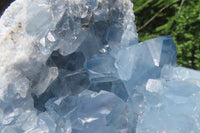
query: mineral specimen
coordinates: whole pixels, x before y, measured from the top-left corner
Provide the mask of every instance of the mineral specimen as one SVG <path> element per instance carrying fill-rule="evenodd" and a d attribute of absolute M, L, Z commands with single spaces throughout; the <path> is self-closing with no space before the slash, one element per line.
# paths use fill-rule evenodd
<path fill-rule="evenodd" d="M 134 22 L 134 14 L 132 10 L 132 4 L 130 0 L 16 0 L 6 11 L 0 20 L 0 132 L 3 133 L 200 133 L 200 72 L 176 66 L 176 48 L 171 36 L 166 36 L 160 37 L 139 43 Z"/>

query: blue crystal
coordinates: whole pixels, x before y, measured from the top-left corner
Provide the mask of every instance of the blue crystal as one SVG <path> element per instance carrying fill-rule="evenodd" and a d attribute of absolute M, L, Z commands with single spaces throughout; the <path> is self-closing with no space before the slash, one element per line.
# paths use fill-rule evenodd
<path fill-rule="evenodd" d="M 108 55 L 100 55 L 95 57 L 88 59 L 90 60 L 87 60 L 85 68 L 88 69 L 89 74 L 91 79 L 98 78 L 108 77 L 113 78 L 118 77 L 118 75 L 117 71 L 114 66 L 115 59 L 112 56 Z"/>
<path fill-rule="evenodd" d="M 173 40 L 170 36 L 163 36 L 139 43 L 134 22 L 134 15 L 132 9 L 132 4 L 130 0 L 53 0 L 49 1 L 43 0 L 41 1 L 27 1 L 29 6 L 23 7 L 28 15 L 27 25 L 19 34 L 24 38 L 28 36 L 34 41 L 30 45 L 31 47 L 25 55 L 30 52 L 30 57 L 23 60 L 16 56 L 13 66 L 7 66 L 4 73 L 0 72 L 2 79 L 0 79 L 0 132 L 5 133 L 74 133 L 196 133 L 200 132 L 200 72 L 185 68 L 176 65 L 177 50 Z M 22 47 L 23 39 L 18 45 Z M 20 54 L 24 50 L 16 51 Z"/>

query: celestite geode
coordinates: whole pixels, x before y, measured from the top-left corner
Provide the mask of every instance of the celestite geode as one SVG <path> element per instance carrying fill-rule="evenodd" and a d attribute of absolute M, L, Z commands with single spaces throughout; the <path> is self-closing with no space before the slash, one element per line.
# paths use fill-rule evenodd
<path fill-rule="evenodd" d="M 200 133 L 200 72 L 176 66 L 176 48 L 172 38 L 169 36 L 164 36 L 139 43 L 134 22 L 133 6 L 130 0 L 16 0 L 6 11 L 0 19 L 0 132 L 3 133 Z"/>

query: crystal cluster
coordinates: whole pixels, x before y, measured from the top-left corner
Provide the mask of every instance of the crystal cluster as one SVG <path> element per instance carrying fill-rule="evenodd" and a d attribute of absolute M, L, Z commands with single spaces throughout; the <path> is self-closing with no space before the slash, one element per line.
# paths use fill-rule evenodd
<path fill-rule="evenodd" d="M 134 22 L 133 6 L 130 0 L 16 0 L 6 11 L 0 20 L 0 132 L 3 133 L 200 133 L 200 72 L 176 66 L 176 48 L 171 36 L 166 36 L 160 37 L 139 43 Z"/>

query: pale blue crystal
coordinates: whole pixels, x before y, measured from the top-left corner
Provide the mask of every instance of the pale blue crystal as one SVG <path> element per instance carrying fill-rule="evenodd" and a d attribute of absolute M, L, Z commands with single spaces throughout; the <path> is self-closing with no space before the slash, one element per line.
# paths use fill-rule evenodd
<path fill-rule="evenodd" d="M 16 41 L 15 49 L 19 55 L 26 55 L 30 54 L 28 58 L 15 57 L 15 55 L 6 55 L 7 51 L 5 50 L 5 64 L 10 60 L 14 64 L 1 69 L 0 70 L 1 77 L 0 82 L 0 132 L 5 133 L 200 133 L 200 72 L 189 69 L 176 66 L 176 58 L 177 54 L 176 47 L 173 40 L 170 36 L 163 36 L 139 43 L 134 22 L 134 15 L 132 9 L 132 4 L 130 0 L 45 0 L 38 1 L 34 0 L 24 2 L 27 6 L 22 6 L 21 0 L 16 0 L 17 6 L 21 5 L 26 13 L 19 12 L 22 18 L 26 14 L 27 20 L 23 30 L 17 31 L 16 35 L 23 38 L 30 37 L 29 40 L 33 40 L 28 46 L 24 44 L 24 40 Z M 4 42 L 0 45 L 8 47 Z M 5 27 L 4 32 L 9 33 Z M 8 39 L 10 43 L 14 41 Z M 10 57 L 14 58 L 14 62 Z"/>
<path fill-rule="evenodd" d="M 118 76 L 117 70 L 115 69 L 114 64 L 115 60 L 112 56 L 108 55 L 103 54 L 105 55 L 100 55 L 87 60 L 86 62 L 86 66 L 85 66 L 88 70 L 90 77 L 90 79 L 99 78 L 108 77 L 113 78 L 117 78 Z"/>

